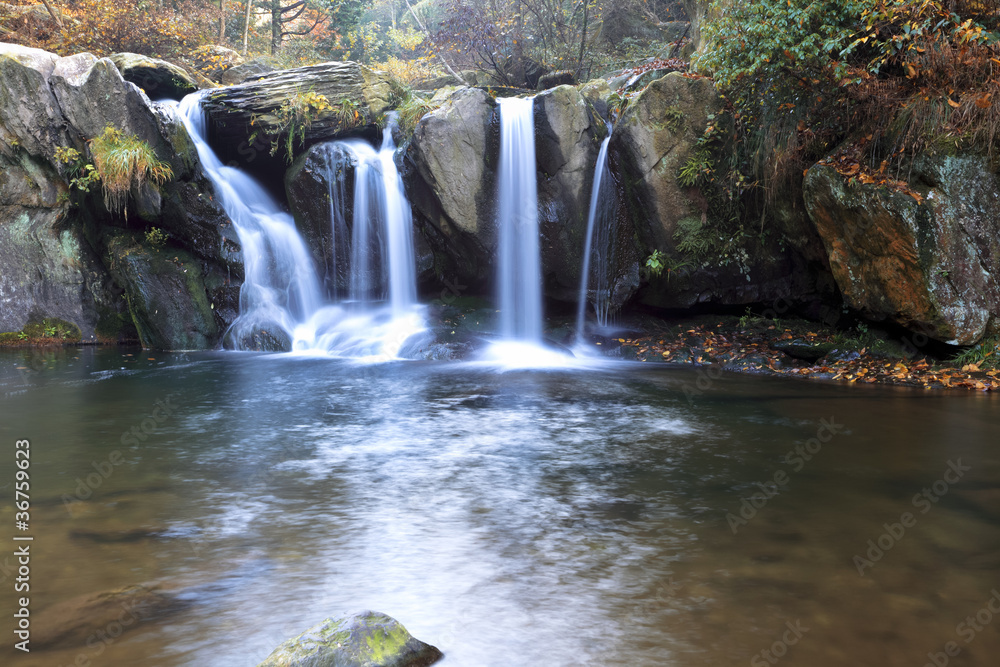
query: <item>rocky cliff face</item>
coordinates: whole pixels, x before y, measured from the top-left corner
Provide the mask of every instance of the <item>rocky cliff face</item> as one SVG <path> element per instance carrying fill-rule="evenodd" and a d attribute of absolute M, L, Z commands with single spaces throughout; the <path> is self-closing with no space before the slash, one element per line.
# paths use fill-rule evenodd
<path fill-rule="evenodd" d="M 677 177 L 710 126 L 719 125 L 715 152 L 729 150 L 719 118 L 722 102 L 709 79 L 666 72 L 645 85 L 629 100 L 613 131 L 609 153 L 618 213 L 604 252 L 611 256 L 612 309 L 634 300 L 660 308 L 719 307 L 758 303 L 805 303 L 820 293 L 837 310 L 839 292 L 847 306 L 874 320 L 889 320 L 943 342 L 968 345 L 995 331 L 1000 310 L 1000 178 L 993 162 L 977 156 L 923 156 L 912 162 L 910 192 L 848 182 L 828 165 L 810 168 L 800 191 L 790 191 L 774 205 L 766 234 L 733 233 L 713 217 L 710 185 L 682 186 Z M 127 78 L 155 65 L 167 77 L 176 71 L 133 58 L 98 59 L 86 53 L 64 58 L 34 49 L 0 44 L 0 330 L 15 331 L 51 317 L 77 325 L 86 341 L 139 337 L 147 346 L 174 349 L 215 347 L 238 312 L 242 262 L 239 241 L 202 172 L 193 143 L 169 108 L 155 104 Z M 483 89 L 461 87 L 439 95 L 440 107 L 421 118 L 400 162 L 418 233 L 418 265 L 424 287 L 487 295 L 494 281 L 497 232 L 495 225 L 499 122 L 496 101 Z M 534 98 L 535 131 L 544 291 L 550 300 L 576 301 L 593 173 L 614 91 L 606 81 L 548 89 Z M 72 186 L 74 165 L 63 158 L 70 148 L 87 160 L 89 142 L 110 126 L 144 140 L 171 169 L 174 178 L 159 186 L 148 183 L 131 191 L 125 215 L 106 209 L 97 187 L 87 194 Z M 316 134 L 290 169 L 278 168 L 292 213 L 331 292 L 347 285 L 332 245 L 326 151 L 317 141 L 351 131 L 331 117 L 316 126 Z M 329 94 L 357 94 L 372 114 L 391 107 L 392 84 L 352 64 L 327 64 L 298 77 L 284 71 L 212 93 L 211 112 L 228 119 L 263 117 L 307 82 L 329 75 Z M 332 186 L 345 201 L 345 225 L 350 226 L 352 169 L 348 159 Z M 653 252 L 667 269 L 658 277 L 641 270 Z"/>
<path fill-rule="evenodd" d="M 175 349 L 212 346 L 235 311 L 239 280 L 239 248 L 201 173 L 190 139 L 169 112 L 157 108 L 137 86 L 126 81 L 112 61 L 84 54 L 63 58 L 40 50 L 0 44 L 0 254 L 1 330 L 14 331 L 46 318 L 57 318 L 78 325 L 85 341 L 113 341 L 138 335 L 147 345 Z M 159 187 L 148 184 L 131 194 L 127 216 L 107 211 L 96 186 L 89 195 L 71 187 L 72 165 L 56 154 L 70 148 L 87 157 L 88 143 L 108 126 L 145 140 L 173 170 L 174 179 Z M 171 292 L 173 306 L 130 299 L 130 294 L 150 291 L 136 282 L 157 280 L 148 273 L 110 270 L 132 254 L 120 255 L 111 241 L 119 227 L 134 237 L 134 247 L 143 248 L 145 233 L 155 225 L 170 236 L 163 248 L 144 248 L 168 256 L 184 254 L 197 281 L 187 280 Z M 177 315 L 168 330 L 159 325 L 140 326 L 155 311 Z M 204 335 L 191 337 L 180 322 L 190 321 L 195 310 Z"/>

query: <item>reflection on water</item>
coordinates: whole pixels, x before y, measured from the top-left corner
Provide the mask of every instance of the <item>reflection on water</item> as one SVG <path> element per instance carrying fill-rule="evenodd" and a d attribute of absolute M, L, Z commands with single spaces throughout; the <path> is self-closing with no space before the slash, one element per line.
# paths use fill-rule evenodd
<path fill-rule="evenodd" d="M 4 352 L 0 357 L 4 442 L 27 437 L 32 441 L 32 614 L 75 596 L 140 583 L 156 585 L 190 604 L 171 616 L 144 622 L 114 641 L 18 655 L 18 665 L 63 665 L 84 654 L 96 665 L 255 665 L 284 639 L 327 617 L 369 607 L 388 613 L 447 654 L 442 665 L 664 665 L 705 666 L 758 664 L 915 666 L 954 640 L 964 665 L 991 666 L 1000 652 L 1000 625 L 958 626 L 983 608 L 1000 582 L 1000 404 L 991 396 L 807 384 L 795 381 L 726 376 L 707 385 L 690 369 L 620 363 L 602 369 L 498 372 L 482 365 L 414 362 L 363 366 L 337 360 L 237 353 L 171 354 L 113 350 L 69 350 L 50 353 Z M 968 470 L 932 502 L 918 499 L 959 460 Z M 880 541 L 886 548 L 859 577 L 856 560 Z M 914 520 L 899 538 L 884 534 L 906 511 Z M 5 581 L 0 614 L 11 620 L 14 597 Z M 0 462 L 0 487 L 13 479 L 13 456 Z M 5 500 L 0 525 L 13 525 L 13 507 Z"/>

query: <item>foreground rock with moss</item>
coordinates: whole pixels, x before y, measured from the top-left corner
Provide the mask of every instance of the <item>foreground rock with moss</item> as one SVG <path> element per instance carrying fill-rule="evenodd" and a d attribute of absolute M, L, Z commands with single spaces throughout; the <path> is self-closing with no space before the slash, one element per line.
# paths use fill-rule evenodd
<path fill-rule="evenodd" d="M 399 622 L 384 614 L 365 610 L 336 620 L 329 618 L 276 648 L 258 667 L 425 667 L 436 662 L 443 656 L 438 649 L 414 638 Z"/>

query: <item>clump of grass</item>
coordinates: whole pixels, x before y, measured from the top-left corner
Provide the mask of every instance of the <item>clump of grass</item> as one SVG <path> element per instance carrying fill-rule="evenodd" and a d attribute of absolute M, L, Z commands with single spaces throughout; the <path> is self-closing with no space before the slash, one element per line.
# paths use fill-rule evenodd
<path fill-rule="evenodd" d="M 118 129 L 108 126 L 101 135 L 91 140 L 90 148 L 95 168 L 101 182 L 105 206 L 112 212 L 125 211 L 128 194 L 133 187 L 141 187 L 148 179 L 160 185 L 174 176 L 169 165 L 159 160 L 148 143 L 132 135 L 128 135 Z"/>
<path fill-rule="evenodd" d="M 346 128 L 362 124 L 361 104 L 357 102 L 346 100 L 338 107 L 333 106 L 325 95 L 310 90 L 295 93 L 287 99 L 270 115 L 251 117 L 251 125 L 259 128 L 250 135 L 248 142 L 251 146 L 256 142 L 259 133 L 263 133 L 271 138 L 270 154 L 274 157 L 283 147 L 287 163 L 293 162 L 296 142 L 300 146 L 304 144 L 306 133 L 314 121 L 327 114 L 333 114 Z M 284 134 L 284 141 L 280 140 Z"/>
<path fill-rule="evenodd" d="M 396 108 L 397 120 L 401 133 L 405 136 L 410 136 L 414 131 L 418 122 L 422 117 L 440 107 L 434 104 L 411 91 L 407 91 L 406 95 Z"/>

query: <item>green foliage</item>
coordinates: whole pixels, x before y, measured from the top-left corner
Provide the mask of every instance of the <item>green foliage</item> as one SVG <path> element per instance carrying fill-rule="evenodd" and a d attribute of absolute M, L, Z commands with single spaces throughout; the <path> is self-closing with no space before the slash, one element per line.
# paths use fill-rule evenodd
<path fill-rule="evenodd" d="M 56 318 L 46 318 L 40 321 L 33 321 L 25 325 L 22 331 L 17 333 L 17 340 L 22 341 L 30 341 L 34 339 L 48 339 L 79 340 L 82 334 L 78 326 L 64 320 Z"/>
<path fill-rule="evenodd" d="M 100 178 L 93 164 L 85 162 L 79 152 L 73 148 L 58 146 L 55 152 L 55 159 L 65 166 L 66 174 L 70 187 L 83 192 L 89 192 L 91 186 L 98 182 Z"/>
<path fill-rule="evenodd" d="M 170 236 L 168 233 L 156 227 L 151 227 L 145 234 L 145 238 L 148 245 L 155 250 L 159 250 L 163 247 Z"/>
<path fill-rule="evenodd" d="M 654 250 L 647 258 L 644 269 L 645 277 L 649 279 L 665 276 L 668 281 L 676 275 L 693 266 L 690 261 L 683 259 L 677 259 L 658 250 Z"/>
<path fill-rule="evenodd" d="M 645 267 L 647 276 L 654 277 L 659 277 L 666 267 L 667 259 L 663 253 L 657 249 L 654 249 L 652 253 L 646 258 Z"/>
<path fill-rule="evenodd" d="M 685 187 L 692 187 L 706 182 L 711 178 L 714 168 L 710 149 L 706 146 L 698 144 L 680 169 L 677 178 L 678 183 Z"/>
<path fill-rule="evenodd" d="M 665 109 L 663 113 L 665 125 L 673 132 L 678 133 L 683 129 L 686 116 L 677 106 L 672 106 Z"/>
<path fill-rule="evenodd" d="M 706 46 L 697 57 L 697 65 L 712 72 L 734 106 L 740 132 L 736 165 L 747 181 L 762 186 L 767 200 L 794 183 L 805 167 L 830 154 L 833 148 L 846 140 L 863 149 L 870 169 L 880 169 L 885 159 L 899 166 L 912 153 L 941 146 L 949 150 L 976 145 L 992 153 L 1000 134 L 1000 121 L 992 105 L 1000 96 L 1000 83 L 993 72 L 1000 59 L 1000 9 L 996 0 L 833 0 L 823 3 L 801 0 L 716 0 L 715 18 L 702 27 Z"/>
<path fill-rule="evenodd" d="M 1000 368 L 1000 333 L 985 338 L 975 345 L 954 356 L 952 362 L 958 366 L 975 365 L 982 369 L 993 369 Z"/>
<path fill-rule="evenodd" d="M 90 141 L 90 151 L 92 155 L 97 176 L 101 181 L 105 204 L 109 211 L 123 211 L 131 188 L 140 188 L 148 179 L 159 185 L 173 177 L 173 172 L 168 164 L 159 160 L 147 142 L 109 126 L 105 128 L 103 133 Z"/>
<path fill-rule="evenodd" d="M 758 79 L 770 82 L 773 93 L 782 87 L 827 74 L 841 50 L 847 46 L 856 29 L 860 6 L 866 0 L 832 0 L 825 2 L 810 0 L 725 0 L 724 5 L 717 0 L 711 5 L 718 16 L 703 27 L 703 40 L 712 47 L 696 57 L 697 64 L 712 71 L 718 83 L 727 88 L 734 88 L 747 79 Z"/>
<path fill-rule="evenodd" d="M 705 258 L 710 255 L 716 244 L 714 239 L 701 219 L 692 216 L 680 219 L 677 223 L 677 227 L 674 236 L 679 251 L 689 255 L 701 258 Z"/>

